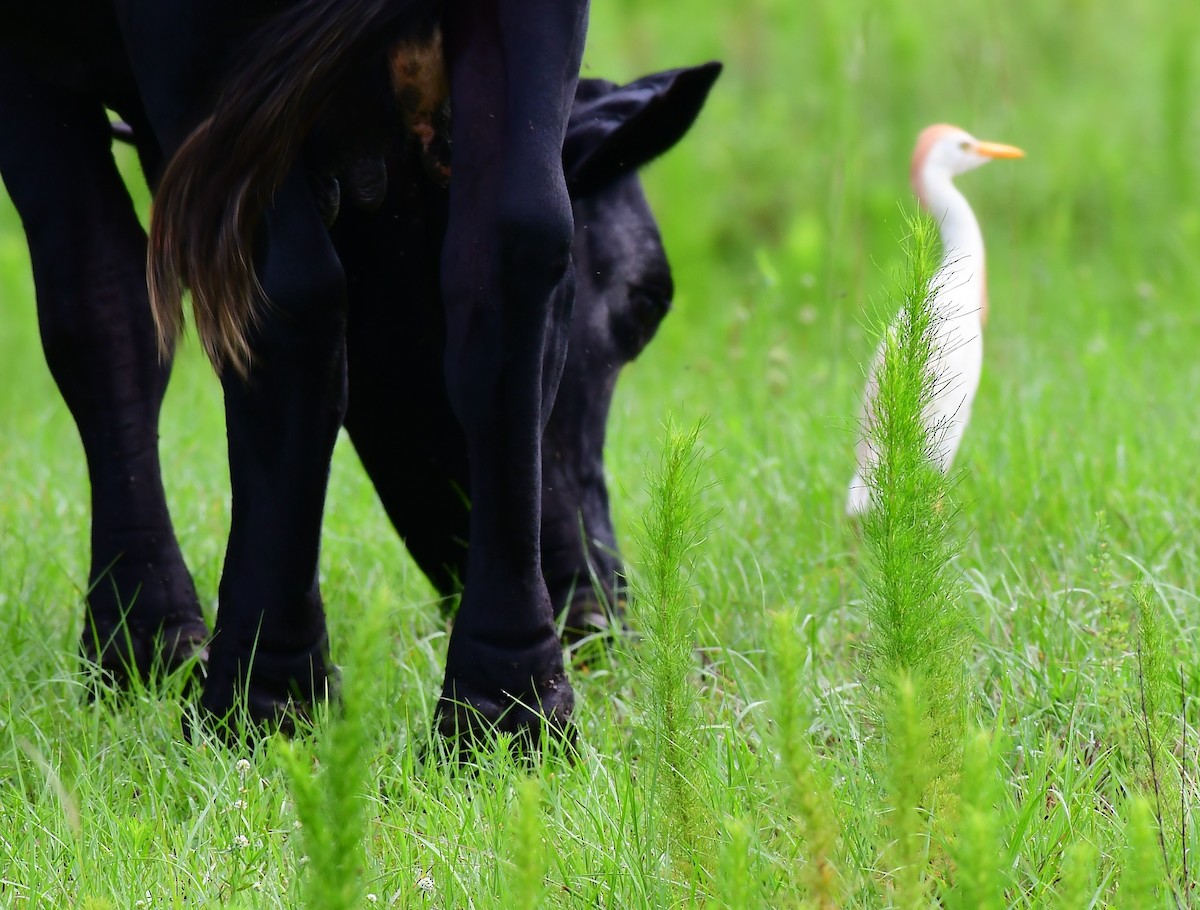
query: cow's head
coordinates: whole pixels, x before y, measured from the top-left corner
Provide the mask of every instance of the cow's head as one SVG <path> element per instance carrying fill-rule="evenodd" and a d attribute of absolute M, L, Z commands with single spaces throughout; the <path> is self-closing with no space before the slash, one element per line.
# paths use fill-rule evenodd
<path fill-rule="evenodd" d="M 654 74 L 623 86 L 589 78 L 580 82 L 564 146 L 564 171 L 573 200 L 575 224 L 573 253 L 577 286 L 575 309 L 566 364 L 543 444 L 543 567 L 556 608 L 569 604 L 567 628 L 582 631 L 603 626 L 622 596 L 621 568 L 609 508 L 603 461 L 605 427 L 618 372 L 644 349 L 671 305 L 674 284 L 659 232 L 637 176 L 638 169 L 679 142 L 696 119 L 722 66 L 713 63 Z"/>

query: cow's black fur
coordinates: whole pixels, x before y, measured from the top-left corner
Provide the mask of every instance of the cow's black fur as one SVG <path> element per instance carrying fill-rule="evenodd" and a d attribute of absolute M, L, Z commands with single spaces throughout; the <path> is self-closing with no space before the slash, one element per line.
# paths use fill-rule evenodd
<path fill-rule="evenodd" d="M 224 101 L 258 90 L 246 81 L 278 48 L 254 44 L 253 27 L 279 4 L 191 0 L 115 0 L 113 6 L 70 0 L 12 14 L 0 34 L 0 168 L 28 232 L 48 361 L 85 440 L 93 493 L 93 566 L 85 649 L 111 670 L 126 666 L 126 641 L 138 674 L 159 658 L 170 664 L 198 648 L 206 633 L 191 582 L 170 530 L 156 456 L 156 422 L 170 364 L 156 357 L 141 268 L 145 241 L 109 155 L 105 104 L 132 123 L 151 177 L 218 99 L 216 136 Z M 570 249 L 573 223 L 560 154 L 583 41 L 587 0 L 462 0 L 442 13 L 453 110 L 454 181 L 449 192 L 439 278 L 447 324 L 444 364 L 446 401 L 466 439 L 470 554 L 461 570 L 465 588 L 449 650 L 439 718 L 443 732 L 475 729 L 477 720 L 521 733 L 566 728 L 573 705 L 541 565 L 542 435 L 563 367 L 574 286 Z M 306 39 L 294 22 L 321 22 L 338 40 L 289 49 L 272 75 L 278 93 L 253 109 L 277 124 L 247 123 L 247 136 L 271 136 L 274 158 L 248 145 L 216 148 L 193 136 L 183 196 L 164 187 L 164 199 L 190 201 L 176 213 L 193 219 L 182 235 L 168 219 L 159 242 L 203 246 L 223 224 L 205 224 L 196 192 L 219 196 L 226 188 L 206 180 L 231 173 L 214 162 L 245 164 L 252 180 L 235 228 L 246 232 L 266 199 L 255 260 L 268 301 L 257 322 L 241 322 L 254 354 L 247 377 L 223 368 L 234 512 L 202 705 L 208 716 L 225 719 L 243 692 L 250 717 L 265 721 L 322 695 L 328 676 L 325 622 L 315 569 L 330 451 L 346 405 L 346 280 L 306 174 L 294 158 L 324 90 L 353 68 L 348 59 L 427 21 L 430 3 L 377 0 L 303 0 L 270 21 L 271 34 Z M 184 276 L 193 283 L 227 274 L 226 262 Z M 351 417 L 352 429 L 361 445 L 368 425 Z M 314 59 L 305 72 L 290 72 L 286 64 Z M 111 52 L 124 44 L 128 64 Z"/>

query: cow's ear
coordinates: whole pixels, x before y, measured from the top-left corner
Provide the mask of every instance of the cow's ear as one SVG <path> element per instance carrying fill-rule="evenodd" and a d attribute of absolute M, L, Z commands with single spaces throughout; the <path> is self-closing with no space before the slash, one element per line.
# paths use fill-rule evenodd
<path fill-rule="evenodd" d="M 695 67 L 672 70 L 645 76 L 627 85 L 619 86 L 599 80 L 581 80 L 570 118 L 563 151 L 564 171 L 572 196 L 584 196 L 623 175 L 635 170 L 669 149 L 682 138 L 694 122 L 722 68 L 720 63 L 712 62 Z"/>

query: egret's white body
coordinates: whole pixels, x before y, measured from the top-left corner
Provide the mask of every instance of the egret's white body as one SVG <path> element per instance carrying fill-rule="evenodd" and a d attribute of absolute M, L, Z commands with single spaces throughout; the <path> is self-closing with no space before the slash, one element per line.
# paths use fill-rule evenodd
<path fill-rule="evenodd" d="M 985 251 L 979 224 L 964 196 L 954 185 L 952 178 L 997 158 L 1022 158 L 1023 152 L 1015 147 L 980 141 L 957 127 L 937 125 L 926 128 L 919 136 L 912 160 L 911 182 L 920 204 L 938 223 L 942 248 L 941 264 L 931 282 L 935 338 L 930 367 L 935 377 L 933 397 L 925 411 L 925 424 L 934 441 L 933 458 L 943 472 L 950 468 L 967 426 L 981 374 L 983 358 L 983 329 L 987 313 Z M 850 486 L 846 513 L 854 518 L 870 508 L 870 489 L 865 479 L 876 458 L 873 447 L 864 438 L 857 447 L 858 468 Z M 871 414 L 882 357 L 882 344 L 872 367 L 864 397 L 866 413 Z"/>

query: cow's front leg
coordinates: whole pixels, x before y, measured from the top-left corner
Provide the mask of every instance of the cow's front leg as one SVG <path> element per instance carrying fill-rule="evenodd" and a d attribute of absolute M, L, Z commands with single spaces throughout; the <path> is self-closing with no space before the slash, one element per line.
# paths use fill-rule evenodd
<path fill-rule="evenodd" d="M 161 478 L 158 450 L 158 417 L 171 365 L 157 351 L 145 286 L 145 236 L 113 160 L 109 122 L 100 103 L 75 97 L 32 76 L 25 67 L 0 49 L 0 168 L 27 233 L 36 285 L 40 329 L 48 364 L 78 428 L 87 460 L 92 509 L 92 556 L 81 650 L 117 683 L 180 665 L 203 647 L 208 635 L 195 590 L 172 529 Z"/>
<path fill-rule="evenodd" d="M 231 527 L 220 591 L 220 601 L 202 708 L 219 720 L 240 720 L 234 709 L 243 702 L 250 722 L 291 728 L 295 715 L 326 695 L 331 673 L 323 607 L 318 585 L 319 537 L 331 455 L 346 406 L 344 278 L 306 181 L 295 174 L 282 186 L 266 219 L 266 256 L 260 272 L 270 304 L 252 340 L 254 359 L 245 379 L 226 368 L 222 376 L 226 403 L 232 501 Z"/>
<path fill-rule="evenodd" d="M 587 3 L 562 0 L 483 0 L 455 5 L 445 15 L 453 111 L 454 172 L 442 276 L 448 334 L 446 373 L 451 403 L 466 433 L 470 463 L 470 546 L 463 598 L 450 642 L 438 726 L 445 735 L 472 734 L 487 726 L 532 737 L 546 725 L 553 734 L 567 731 L 574 702 L 540 562 L 541 438 L 562 367 L 574 290 L 570 262 L 573 221 L 561 163 L 562 144 L 586 27 Z"/>

